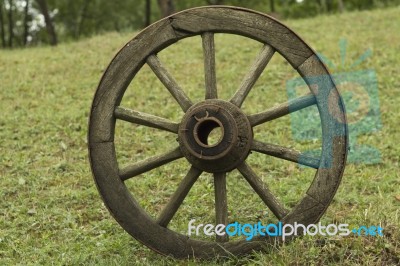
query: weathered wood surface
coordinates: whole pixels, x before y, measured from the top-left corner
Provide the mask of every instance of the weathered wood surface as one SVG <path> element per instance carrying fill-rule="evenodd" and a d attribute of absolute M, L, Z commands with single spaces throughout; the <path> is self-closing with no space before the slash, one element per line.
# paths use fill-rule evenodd
<path fill-rule="evenodd" d="M 290 101 L 285 103 L 280 104 L 262 112 L 247 116 L 252 126 L 256 126 L 264 123 L 278 118 L 305 108 L 310 106 L 316 104 L 316 100 L 314 94 L 309 94 Z"/>
<path fill-rule="evenodd" d="M 181 205 L 192 187 L 200 175 L 201 175 L 202 171 L 192 166 L 187 174 L 180 184 L 178 188 L 172 196 L 168 203 L 164 208 L 157 220 L 157 223 L 161 226 L 166 227 L 169 223 L 175 214 L 178 209 Z"/>
<path fill-rule="evenodd" d="M 228 225 L 228 207 L 227 198 L 226 177 L 226 173 L 224 172 L 222 173 L 214 173 L 214 178 L 215 200 L 215 205 L 216 221 L 216 225 L 221 224 Z M 228 235 L 226 234 L 222 236 L 216 235 L 216 238 L 217 242 L 224 242 L 228 241 Z"/>
<path fill-rule="evenodd" d="M 217 93 L 216 69 L 215 60 L 215 53 L 214 34 L 210 32 L 206 32 L 202 34 L 203 55 L 204 59 L 205 84 L 206 90 L 206 94 L 205 99 L 214 99 L 218 98 Z"/>
<path fill-rule="evenodd" d="M 163 130 L 168 131 L 174 133 L 178 133 L 179 124 L 164 118 L 133 110 L 121 107 L 117 107 L 114 112 L 115 118 L 119 119 L 140 125 L 146 126 Z"/>
<path fill-rule="evenodd" d="M 320 162 L 318 158 L 314 158 L 292 149 L 268 143 L 264 143 L 259 141 L 253 140 L 251 150 L 278 158 L 294 162 L 311 167 L 317 169 L 319 168 Z"/>
<path fill-rule="evenodd" d="M 309 86 L 315 96 L 321 119 L 322 133 L 322 152 L 320 166 L 317 172 L 316 176 L 307 193 L 311 197 L 317 200 L 327 208 L 337 190 L 341 180 L 345 166 L 348 146 L 348 131 L 346 121 L 344 104 L 329 73 L 316 55 L 313 55 L 302 64 L 297 70 Z M 333 96 L 336 101 L 329 101 Z"/>
<path fill-rule="evenodd" d="M 159 79 L 164 85 L 172 95 L 181 107 L 185 113 L 190 107 L 193 104 L 189 98 L 180 87 L 175 80 L 161 63 L 157 56 L 153 54 L 148 57 L 146 62 L 150 67 Z"/>
<path fill-rule="evenodd" d="M 89 138 L 91 142 L 98 142 L 113 141 L 114 137 L 115 122 L 114 111 L 120 102 L 126 89 L 135 75 L 144 64 L 146 59 L 149 55 L 153 54 L 179 39 L 171 25 L 169 20 L 163 20 L 150 26 L 140 33 L 123 47 L 120 52 L 116 55 L 108 67 L 101 80 L 97 90 L 92 104 L 89 128 Z"/>
<path fill-rule="evenodd" d="M 274 214 L 280 221 L 288 212 L 273 194 L 266 185 L 255 173 L 247 164 L 248 163 L 244 163 L 238 167 L 238 169 L 248 182 L 255 191 Z"/>
<path fill-rule="evenodd" d="M 256 82 L 260 76 L 271 59 L 275 51 L 272 47 L 268 45 L 264 45 L 250 69 L 246 76 L 244 78 L 238 89 L 230 101 L 232 103 L 239 107 L 242 105 L 245 99 Z"/>
<path fill-rule="evenodd" d="M 214 32 L 231 33 L 242 35 L 259 41 L 268 44 L 283 55 L 295 69 L 313 54 L 312 50 L 292 31 L 282 24 L 272 18 L 260 13 L 235 7 L 206 7 L 194 9 L 179 13 L 171 17 L 172 27 L 178 32 L 182 34 L 199 34 L 206 31 Z"/>
<path fill-rule="evenodd" d="M 118 174 L 118 167 L 116 162 L 114 146 L 112 142 L 106 142 L 102 143 L 91 143 L 89 150 L 92 166 L 93 174 L 95 177 L 96 184 L 103 199 L 109 211 L 123 228 L 131 235 L 141 242 L 158 250 L 162 250 L 164 254 L 173 254 L 179 257 L 187 257 L 187 237 L 183 236 L 165 228 L 158 226 L 152 226 L 155 222 L 141 207 L 135 199 L 131 195 L 127 188 L 121 180 Z"/>
<path fill-rule="evenodd" d="M 175 148 L 175 149 L 165 153 L 161 155 L 157 155 L 131 165 L 121 169 L 119 172 L 120 177 L 123 181 L 141 174 L 178 159 L 184 157 L 179 147 Z"/>

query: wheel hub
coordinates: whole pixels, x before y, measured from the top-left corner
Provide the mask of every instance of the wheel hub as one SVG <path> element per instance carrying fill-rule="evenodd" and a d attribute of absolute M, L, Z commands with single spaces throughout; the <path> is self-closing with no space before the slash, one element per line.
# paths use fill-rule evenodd
<path fill-rule="evenodd" d="M 251 126 L 246 116 L 237 106 L 225 101 L 212 99 L 195 104 L 185 114 L 180 125 L 178 134 L 180 146 L 183 153 L 190 163 L 204 171 L 211 172 L 220 172 L 229 171 L 235 168 L 246 159 L 249 153 L 253 135 Z"/>

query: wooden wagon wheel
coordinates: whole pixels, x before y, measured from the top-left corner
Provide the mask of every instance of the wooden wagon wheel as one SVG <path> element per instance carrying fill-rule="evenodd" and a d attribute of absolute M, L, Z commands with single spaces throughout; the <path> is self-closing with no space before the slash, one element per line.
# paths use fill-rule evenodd
<path fill-rule="evenodd" d="M 203 171 L 214 173 L 216 222 L 227 224 L 226 172 L 237 169 L 278 219 L 284 223 L 301 223 L 306 225 L 317 222 L 330 203 L 338 187 L 344 170 L 347 151 L 347 132 L 343 102 L 327 70 L 310 47 L 288 28 L 267 15 L 241 8 L 217 6 L 191 9 L 176 14 L 155 23 L 144 30 L 128 43 L 114 58 L 102 78 L 94 98 L 90 116 L 89 131 L 89 146 L 90 162 L 96 183 L 106 205 L 115 218 L 126 231 L 139 241 L 160 253 L 181 258 L 193 256 L 201 258 L 230 254 L 241 255 L 261 248 L 272 238 L 260 237 L 251 240 L 229 241 L 224 237 L 218 237 L 215 242 L 197 240 L 170 230 L 167 226 L 192 186 Z M 258 141 L 253 138 L 253 127 L 312 105 L 317 105 L 322 125 L 322 152 L 320 158 L 313 158 L 287 148 Z M 275 52 L 280 53 L 303 78 L 310 87 L 310 94 L 269 109 L 260 113 L 246 115 L 240 108 L 247 95 Z M 287 211 L 245 161 L 251 150 L 316 168 L 316 174 L 305 195 L 292 210 Z M 249 72 L 229 102 L 217 98 L 215 67 L 214 33 L 226 33 L 244 36 L 263 43 L 263 47 Z M 156 220 L 144 211 L 125 186 L 123 181 L 183 157 L 192 165 L 167 205 Z M 203 44 L 205 76 L 205 100 L 197 103 L 192 102 L 161 63 L 157 56 L 158 52 L 181 39 L 201 34 Z M 115 124 L 118 119 L 178 134 L 179 143 L 176 148 L 167 153 L 152 157 L 119 170 L 114 143 Z M 178 103 L 184 112 L 182 120 L 178 123 L 156 116 L 127 109 L 120 106 L 123 95 L 131 81 L 144 64 L 148 65 Z M 223 131 L 221 139 L 212 145 L 207 142 L 208 134 L 217 126 Z"/>

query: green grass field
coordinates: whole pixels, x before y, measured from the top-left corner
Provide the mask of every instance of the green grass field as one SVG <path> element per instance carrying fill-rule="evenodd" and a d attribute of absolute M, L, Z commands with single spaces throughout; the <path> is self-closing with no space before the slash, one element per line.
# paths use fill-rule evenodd
<path fill-rule="evenodd" d="M 400 264 L 400 182 L 399 165 L 400 113 L 398 107 L 400 100 L 400 8 L 317 17 L 312 19 L 285 21 L 293 29 L 318 52 L 323 54 L 336 64 L 333 73 L 339 73 L 370 69 L 377 74 L 382 129 L 357 138 L 358 144 L 368 144 L 381 152 L 381 161 L 376 164 L 348 164 L 340 187 L 332 203 L 322 219 L 322 223 L 347 223 L 351 226 L 378 225 L 384 228 L 384 237 L 349 236 L 345 237 L 303 237 L 275 249 L 245 257 L 214 261 L 187 260 L 179 261 L 156 254 L 129 236 L 115 221 L 104 206 L 98 193 L 89 168 L 86 138 L 89 112 L 93 95 L 103 72 L 115 54 L 134 34 L 111 33 L 74 43 L 62 44 L 55 48 L 45 47 L 0 52 L 0 265 L 139 265 L 190 265 L 195 264 L 258 265 L 295 264 L 306 265 L 396 265 Z M 253 154 L 247 160 L 287 208 L 293 207 L 304 193 L 313 177 L 314 170 L 299 168 L 295 164 L 264 156 Z M 216 39 L 218 87 L 222 98 L 228 99 L 235 90 L 261 46 L 255 42 L 238 36 L 218 35 Z M 125 182 L 135 197 L 149 214 L 154 216 L 160 211 L 187 171 L 188 164 L 182 159 Z M 200 38 L 190 38 L 170 47 L 159 55 L 173 75 L 194 101 L 199 101 L 203 96 L 203 72 L 201 42 Z M 118 121 L 116 132 L 116 145 L 119 164 L 124 165 L 167 150 L 177 144 L 175 138 L 167 133 Z M 178 121 L 182 116 L 177 105 L 149 68 L 143 68 L 131 84 L 123 100 L 124 106 L 162 116 Z M 275 56 L 248 97 L 243 108 L 246 113 L 253 113 L 287 101 L 286 81 L 299 76 L 281 57 Z M 272 215 L 236 170 L 228 174 L 228 204 L 230 221 L 255 222 L 261 219 L 266 222 L 275 221 Z M 211 175 L 202 175 L 172 221 L 171 228 L 185 235 L 188 221 L 193 218 L 205 223 L 214 223 L 214 195 Z M 290 120 L 288 116 L 256 129 L 255 137 L 285 146 L 303 150 L 319 147 L 320 140 L 296 141 L 292 136 Z M 348 47 L 345 62 L 341 63 L 339 39 L 347 39 Z M 356 67 L 351 66 L 369 47 L 374 54 Z"/>

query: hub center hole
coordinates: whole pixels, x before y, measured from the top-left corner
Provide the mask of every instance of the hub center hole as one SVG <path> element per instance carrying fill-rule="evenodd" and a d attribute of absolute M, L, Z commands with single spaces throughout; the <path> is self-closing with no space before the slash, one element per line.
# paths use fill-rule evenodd
<path fill-rule="evenodd" d="M 224 133 L 224 131 L 221 122 L 214 118 L 209 118 L 199 122 L 195 129 L 195 136 L 197 136 L 196 141 L 201 145 L 207 147 L 212 147 L 218 145 L 222 140 Z"/>

